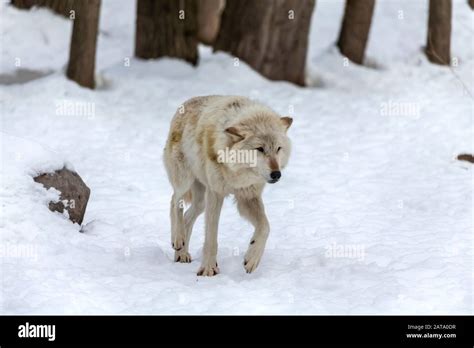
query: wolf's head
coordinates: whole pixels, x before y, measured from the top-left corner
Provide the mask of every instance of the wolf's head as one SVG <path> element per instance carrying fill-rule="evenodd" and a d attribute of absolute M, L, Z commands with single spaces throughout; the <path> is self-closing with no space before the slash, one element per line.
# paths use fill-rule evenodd
<path fill-rule="evenodd" d="M 245 168 L 246 172 L 250 171 L 257 179 L 270 183 L 275 183 L 279 181 L 282 175 L 281 171 L 287 165 L 291 149 L 291 142 L 287 135 L 287 131 L 293 121 L 291 117 L 280 117 L 273 114 L 263 113 L 243 119 L 238 123 L 229 127 L 225 130 L 229 138 L 230 146 L 230 151 L 235 157 L 237 161 L 229 161 L 228 167 L 233 171 L 241 170 Z"/>

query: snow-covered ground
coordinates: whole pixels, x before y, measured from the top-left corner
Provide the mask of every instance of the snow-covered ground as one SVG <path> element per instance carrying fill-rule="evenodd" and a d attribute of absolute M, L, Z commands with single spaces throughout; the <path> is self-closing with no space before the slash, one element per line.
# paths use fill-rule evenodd
<path fill-rule="evenodd" d="M 473 309 L 473 166 L 455 159 L 458 153 L 473 153 L 473 14 L 465 0 L 454 1 L 452 51 L 456 64 L 450 69 L 429 64 L 421 51 L 426 38 L 427 0 L 377 1 L 367 54 L 370 68 L 347 64 L 334 48 L 343 9 L 343 1 L 318 1 L 312 24 L 308 64 L 312 88 L 301 88 L 282 82 L 270 82 L 224 53 L 213 54 L 209 48 L 200 47 L 200 64 L 196 69 L 179 60 L 136 61 L 133 57 L 135 1 L 103 1 L 97 63 L 100 85 L 98 91 L 85 90 L 64 77 L 72 23 L 44 9 L 20 11 L 2 2 L 0 12 L 1 46 L 0 78 L 7 80 L 19 69 L 38 71 L 45 76 L 27 83 L 0 85 L 1 117 L 0 313 L 39 313 L 272 314 L 401 314 L 472 313 Z M 194 95 L 241 94 L 263 101 L 282 114 L 291 114 L 295 120 L 289 133 L 295 149 L 281 182 L 266 188 L 264 198 L 272 230 L 262 262 L 254 274 L 246 274 L 241 263 L 253 228 L 239 217 L 230 199 L 225 202 L 220 224 L 218 261 L 222 273 L 212 278 L 196 277 L 203 245 L 203 216 L 198 219 L 191 242 L 192 264 L 174 263 L 170 242 L 169 201 L 171 193 L 162 162 L 162 151 L 171 118 L 180 103 Z M 59 196 L 31 180 L 36 173 L 61 168 L 65 163 L 75 168 L 92 190 L 82 231 L 59 213 L 50 213 L 46 203 Z"/>

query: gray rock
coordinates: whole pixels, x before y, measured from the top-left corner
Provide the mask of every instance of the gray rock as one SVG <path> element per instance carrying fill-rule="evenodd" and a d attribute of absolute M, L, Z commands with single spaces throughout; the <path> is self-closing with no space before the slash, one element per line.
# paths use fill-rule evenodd
<path fill-rule="evenodd" d="M 44 187 L 48 189 L 52 187 L 61 192 L 59 202 L 49 202 L 49 209 L 52 211 L 57 211 L 63 213 L 65 208 L 68 212 L 70 220 L 75 223 L 82 224 L 90 194 L 90 189 L 86 185 L 78 174 L 65 168 L 64 168 L 53 173 L 45 173 L 34 178 L 35 181 L 44 185 Z M 66 205 L 62 202 L 67 200 Z"/>

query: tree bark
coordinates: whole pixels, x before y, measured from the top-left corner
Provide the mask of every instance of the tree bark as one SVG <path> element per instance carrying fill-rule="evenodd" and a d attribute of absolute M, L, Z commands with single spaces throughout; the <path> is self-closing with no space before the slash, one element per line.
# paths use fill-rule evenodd
<path fill-rule="evenodd" d="M 29 9 L 34 6 L 47 7 L 51 9 L 55 12 L 65 17 L 70 17 L 70 11 L 74 9 L 74 4 L 75 0 L 11 0 L 11 4 L 18 8 L 23 9 Z"/>
<path fill-rule="evenodd" d="M 451 23 L 452 5 L 451 0 L 430 0 L 429 5 L 429 14 L 428 27 L 427 44 L 425 52 L 429 60 L 433 63 L 444 65 L 450 65 L 450 49 L 451 27 Z"/>
<path fill-rule="evenodd" d="M 135 44 L 135 55 L 140 58 L 149 59 L 167 56 L 183 59 L 196 66 L 198 59 L 197 42 L 197 33 L 198 29 L 197 18 L 197 2 L 193 0 L 137 0 L 137 7 L 136 33 Z"/>
<path fill-rule="evenodd" d="M 214 51 L 226 51 L 241 59 L 270 80 L 285 80 L 300 85 L 305 85 L 305 65 L 308 42 L 308 37 L 312 13 L 315 5 L 315 0 L 227 0 L 222 16 L 220 29 L 214 45 Z"/>
<path fill-rule="evenodd" d="M 473 8 L 474 10 L 474 0 L 468 0 L 468 3 L 472 10 Z"/>
<path fill-rule="evenodd" d="M 90 88 L 95 88 L 94 74 L 95 72 L 95 64 L 96 48 L 99 20 L 100 0 L 80 0 L 75 3 L 75 17 L 73 27 L 70 49 L 69 61 L 67 69 L 67 77 L 75 81 L 82 86 Z"/>
<path fill-rule="evenodd" d="M 38 0 L 11 0 L 11 4 L 16 7 L 20 9 L 29 9 L 35 5 L 37 5 Z"/>
<path fill-rule="evenodd" d="M 342 55 L 343 55 L 355 63 L 359 64 L 363 64 L 366 47 L 370 30 L 373 13 L 375 4 L 375 0 L 346 0 L 345 10 L 341 29 L 337 45 Z"/>
<path fill-rule="evenodd" d="M 225 5 L 225 0 L 199 0 L 198 7 L 198 40 L 203 43 L 209 45 L 213 44 L 217 36 L 219 30 L 221 15 Z"/>

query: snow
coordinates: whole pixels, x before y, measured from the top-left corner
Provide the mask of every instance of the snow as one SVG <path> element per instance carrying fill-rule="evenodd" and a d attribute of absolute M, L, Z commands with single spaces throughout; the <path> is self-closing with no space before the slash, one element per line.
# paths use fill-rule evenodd
<path fill-rule="evenodd" d="M 318 1 L 311 30 L 308 69 L 313 88 L 300 88 L 284 82 L 269 82 L 242 63 L 235 67 L 233 57 L 200 46 L 200 63 L 197 69 L 175 59 L 144 61 L 133 59 L 134 2 L 105 0 L 102 8 L 97 63 L 100 85 L 96 91 L 85 90 L 64 77 L 72 23 L 43 8 L 23 12 L 1 2 L 1 51 L 0 77 L 11 76 L 18 68 L 46 73 L 42 77 L 23 84 L 0 85 L 1 117 L 0 313 L 17 314 L 470 314 L 473 310 L 472 165 L 454 159 L 460 153 L 473 153 L 473 14 L 465 0 L 454 1 L 452 51 L 457 63 L 451 69 L 430 64 L 421 52 L 426 37 L 427 1 L 377 1 L 367 54 L 370 67 L 348 65 L 333 46 L 338 34 L 344 1 Z M 177 107 L 189 97 L 209 94 L 238 94 L 253 97 L 294 118 L 289 134 L 293 142 L 293 155 L 280 183 L 267 187 L 264 196 L 271 232 L 262 262 L 254 274 L 245 274 L 242 262 L 253 228 L 238 215 L 231 199 L 226 200 L 220 221 L 218 262 L 222 273 L 212 278 L 197 277 L 204 239 L 202 215 L 195 226 L 190 248 L 192 264 L 174 263 L 170 240 L 169 203 L 171 192 L 161 159 L 170 121 Z M 47 210 L 48 201 L 58 199 L 58 191 L 46 190 L 31 177 L 66 166 L 74 167 L 92 191 L 82 229 L 64 216 Z"/>

